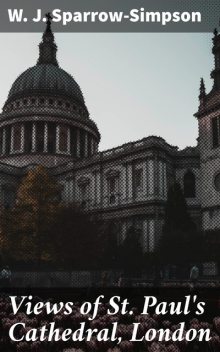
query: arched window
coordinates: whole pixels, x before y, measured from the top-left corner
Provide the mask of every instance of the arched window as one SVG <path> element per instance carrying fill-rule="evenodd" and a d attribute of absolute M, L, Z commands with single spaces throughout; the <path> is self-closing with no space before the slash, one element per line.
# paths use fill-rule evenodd
<path fill-rule="evenodd" d="M 184 196 L 187 198 L 194 198 L 195 196 L 196 191 L 195 188 L 195 175 L 190 171 L 188 171 L 184 176 Z"/>

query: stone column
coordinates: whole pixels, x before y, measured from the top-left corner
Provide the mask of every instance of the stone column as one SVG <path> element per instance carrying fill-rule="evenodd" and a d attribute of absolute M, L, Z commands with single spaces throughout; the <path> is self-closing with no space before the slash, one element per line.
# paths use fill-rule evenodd
<path fill-rule="evenodd" d="M 96 169 L 93 173 L 94 187 L 94 206 L 96 206 L 97 202 L 97 172 Z"/>
<path fill-rule="evenodd" d="M 149 223 L 149 252 L 154 252 L 155 246 L 155 233 L 154 224 L 154 220 L 150 220 Z"/>
<path fill-rule="evenodd" d="M 2 154 L 5 154 L 6 152 L 6 130 L 7 129 L 3 128 L 3 139 L 2 150 Z"/>
<path fill-rule="evenodd" d="M 77 129 L 77 134 L 76 149 L 76 153 L 77 157 L 80 157 L 80 131 L 81 130 Z"/>
<path fill-rule="evenodd" d="M 121 182 L 119 188 L 120 199 L 122 203 L 126 202 L 127 199 L 126 199 L 127 181 L 127 174 L 126 163 L 124 163 L 122 167 L 123 167 L 121 174 L 119 177 Z"/>
<path fill-rule="evenodd" d="M 14 126 L 12 126 L 11 130 L 11 134 L 10 149 L 10 153 L 13 153 L 14 149 Z"/>
<path fill-rule="evenodd" d="M 163 197 L 163 163 L 160 159 L 158 162 L 158 183 L 159 195 L 162 199 Z"/>
<path fill-rule="evenodd" d="M 99 206 L 102 202 L 102 198 L 101 200 L 102 195 L 101 188 L 102 185 L 101 180 L 101 175 L 100 171 L 97 171 L 96 174 L 96 201 Z"/>
<path fill-rule="evenodd" d="M 148 190 L 147 188 L 148 176 L 148 172 L 147 168 L 148 164 L 146 160 L 144 160 L 143 163 L 143 197 L 146 198 Z"/>
<path fill-rule="evenodd" d="M 33 123 L 32 126 L 32 152 L 36 152 L 36 123 Z"/>
<path fill-rule="evenodd" d="M 48 125 L 45 121 L 44 126 L 44 152 L 47 153 L 48 151 Z"/>
<path fill-rule="evenodd" d="M 145 219 L 143 222 L 143 237 L 142 241 L 143 251 L 144 253 L 148 252 L 149 248 L 149 244 L 148 240 L 149 242 L 148 226 L 148 220 Z"/>
<path fill-rule="evenodd" d="M 149 160 L 148 163 L 148 185 L 147 190 L 148 188 L 148 194 L 149 196 L 153 196 L 154 194 L 154 162 L 153 160 Z"/>
<path fill-rule="evenodd" d="M 93 207 L 96 203 L 96 173 L 94 173 L 96 172 L 92 173 L 91 182 L 91 186 L 90 184 L 91 189 L 90 194 L 90 207 Z"/>
<path fill-rule="evenodd" d="M 132 164 L 128 164 L 127 167 L 127 178 L 128 186 L 127 184 L 128 197 L 128 201 L 132 201 L 133 197 L 133 168 Z"/>
<path fill-rule="evenodd" d="M 25 126 L 26 125 L 22 124 L 21 129 L 21 152 L 23 153 L 24 152 L 25 140 Z"/>
<path fill-rule="evenodd" d="M 67 135 L 67 151 L 69 155 L 71 151 L 70 152 L 71 142 L 71 138 L 70 129 L 68 126 Z"/>
<path fill-rule="evenodd" d="M 94 153 L 94 141 L 93 136 L 90 141 L 91 145 L 91 155 L 95 154 Z"/>
<path fill-rule="evenodd" d="M 60 125 L 57 125 L 56 128 L 56 153 L 59 153 L 59 133 L 60 135 L 59 131 L 60 133 L 59 126 Z"/>
<path fill-rule="evenodd" d="M 87 157 L 88 157 L 88 134 L 89 133 L 85 132 L 85 149 L 84 156 Z"/>
<path fill-rule="evenodd" d="M 165 162 L 163 165 L 163 181 L 164 195 L 164 199 L 167 199 L 167 166 Z"/>

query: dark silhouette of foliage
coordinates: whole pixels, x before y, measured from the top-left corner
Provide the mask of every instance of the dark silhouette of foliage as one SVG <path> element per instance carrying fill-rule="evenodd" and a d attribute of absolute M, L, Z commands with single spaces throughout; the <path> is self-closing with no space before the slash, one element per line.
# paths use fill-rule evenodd
<path fill-rule="evenodd" d="M 104 226 L 102 222 L 95 220 L 91 220 L 91 217 L 74 204 L 60 207 L 53 222 L 50 227 L 49 232 L 49 236 L 52 240 L 51 247 L 52 258 L 57 264 L 60 269 L 98 269 L 102 267 L 104 254 L 105 254 L 106 243 L 106 239 L 104 235 Z"/>
<path fill-rule="evenodd" d="M 132 226 L 127 230 L 126 236 L 123 242 L 119 248 L 119 266 L 123 269 L 125 274 L 136 275 L 139 273 L 142 268 L 143 260 L 143 254 L 141 245 L 140 240 L 140 234 L 139 230 Z"/>
<path fill-rule="evenodd" d="M 118 244 L 118 239 L 119 231 L 120 231 L 117 225 L 117 223 L 109 221 L 111 222 L 105 222 L 104 229 L 105 249 L 105 250 L 102 261 L 103 265 L 103 268 L 108 269 L 118 269 L 119 261 L 119 256 L 120 256 Z"/>
<path fill-rule="evenodd" d="M 158 261 L 162 264 L 185 264 L 196 261 L 202 261 L 203 257 L 202 238 L 201 234 L 197 230 L 195 225 L 191 218 L 187 208 L 187 206 L 181 187 L 178 183 L 175 183 L 169 188 L 167 201 L 165 209 L 165 220 L 162 235 L 157 253 Z"/>
<path fill-rule="evenodd" d="M 210 231 L 205 231 L 203 235 L 204 247 L 205 257 L 206 261 L 214 261 L 218 263 L 219 269 L 220 267 L 220 261 L 219 257 L 220 247 L 220 230 L 208 230 Z"/>

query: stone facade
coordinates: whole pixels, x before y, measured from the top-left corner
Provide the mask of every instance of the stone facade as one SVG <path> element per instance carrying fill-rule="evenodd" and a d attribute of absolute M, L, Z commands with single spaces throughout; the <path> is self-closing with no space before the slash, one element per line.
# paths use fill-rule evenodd
<path fill-rule="evenodd" d="M 213 51 L 215 62 L 215 67 L 211 74 L 213 81 L 213 88 L 207 95 L 203 79 L 201 79 L 200 93 L 199 97 L 200 103 L 198 111 L 195 115 L 198 119 L 199 131 L 199 143 L 200 165 L 200 189 L 201 209 L 202 227 L 206 230 L 215 230 L 220 228 L 220 123 L 220 61 L 220 36 L 215 29 L 213 40 Z"/>
<path fill-rule="evenodd" d="M 214 138 L 220 139 L 220 106 L 216 102 L 220 97 L 220 88 L 217 83 L 219 74 L 219 64 L 220 60 L 216 60 L 216 66 L 213 74 L 214 84 L 212 91 L 207 96 L 203 80 L 200 89 L 200 107 L 196 114 L 199 124 L 199 142 L 197 147 L 188 147 L 182 150 L 170 145 L 161 137 L 151 136 L 102 152 L 98 151 L 100 136 L 97 126 L 90 118 L 81 90 L 73 78 L 60 68 L 56 60 L 56 46 L 49 19 L 40 46 L 40 55 L 37 65 L 27 70 L 18 77 L 12 86 L 0 117 L 0 161 L 1 205 L 10 207 L 14 201 L 16 190 L 22 176 L 35 165 L 40 164 L 46 166 L 62 185 L 62 201 L 66 203 L 77 202 L 87 211 L 96 216 L 110 221 L 120 235 L 118 240 L 122 242 L 130 225 L 140 230 L 142 244 L 144 252 L 152 252 L 161 233 L 168 187 L 175 180 L 181 184 L 192 216 L 198 227 L 202 226 L 206 229 L 220 228 L 220 179 L 218 188 L 218 181 L 220 149 L 219 143 L 213 148 Z M 219 43 L 220 36 L 215 33 L 213 50 L 215 57 L 220 55 Z M 217 125 L 213 125 L 213 118 L 217 118 Z"/>

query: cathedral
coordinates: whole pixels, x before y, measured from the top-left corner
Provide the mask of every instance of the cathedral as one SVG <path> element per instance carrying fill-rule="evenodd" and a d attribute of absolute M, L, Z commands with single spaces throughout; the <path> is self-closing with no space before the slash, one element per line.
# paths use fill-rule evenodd
<path fill-rule="evenodd" d="M 191 215 L 198 227 L 208 230 L 220 228 L 220 36 L 215 30 L 213 41 L 213 52 L 215 59 L 215 66 L 211 75 L 214 82 L 212 90 L 207 95 L 203 80 L 201 80 L 198 111 L 195 115 L 198 121 L 199 129 L 198 145 L 180 150 L 175 146 L 170 145 L 161 137 L 151 136 L 104 151 L 99 151 L 100 133 L 95 123 L 90 117 L 81 89 L 73 77 L 59 66 L 56 56 L 57 48 L 51 28 L 51 21 L 48 17 L 47 25 L 39 47 L 39 56 L 36 65 L 23 72 L 12 85 L 0 116 L 0 200 L 3 207 L 9 207 L 13 205 L 19 183 L 28 170 L 40 164 L 46 167 L 62 186 L 62 201 L 66 203 L 77 202 L 88 212 L 110 222 L 117 231 L 119 241 L 123 241 L 129 227 L 133 226 L 140 231 L 143 252 L 153 252 L 162 228 L 168 188 L 175 180 L 181 184 Z"/>

